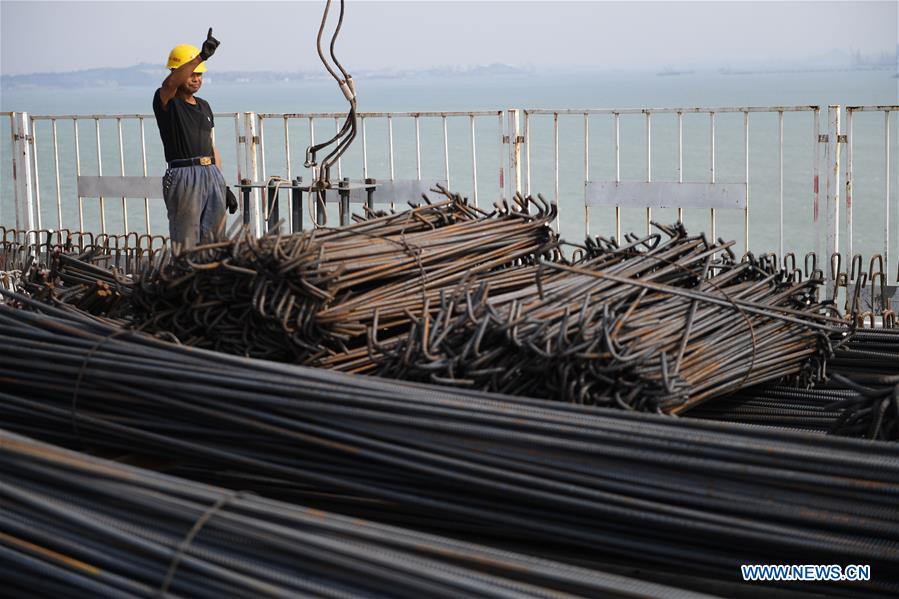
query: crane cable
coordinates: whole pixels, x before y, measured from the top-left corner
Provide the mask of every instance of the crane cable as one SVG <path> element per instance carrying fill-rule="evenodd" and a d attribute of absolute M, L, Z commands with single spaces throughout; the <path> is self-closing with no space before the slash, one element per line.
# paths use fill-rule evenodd
<path fill-rule="evenodd" d="M 325 214 L 325 190 L 330 187 L 330 171 L 332 166 L 346 151 L 357 135 L 356 114 L 356 95 L 352 77 L 344 68 L 337 58 L 335 52 L 336 41 L 342 27 L 345 9 L 345 0 L 340 0 L 340 10 L 337 24 L 330 40 L 329 55 L 339 71 L 340 75 L 332 68 L 324 54 L 321 43 L 332 1 L 327 0 L 316 41 L 317 51 L 320 59 L 329 73 L 337 82 L 350 106 L 347 116 L 340 130 L 330 139 L 319 144 L 311 145 L 307 148 L 305 167 L 319 167 L 316 156 L 321 150 L 336 143 L 335 147 L 321 161 L 317 177 L 313 180 L 322 214 Z"/>

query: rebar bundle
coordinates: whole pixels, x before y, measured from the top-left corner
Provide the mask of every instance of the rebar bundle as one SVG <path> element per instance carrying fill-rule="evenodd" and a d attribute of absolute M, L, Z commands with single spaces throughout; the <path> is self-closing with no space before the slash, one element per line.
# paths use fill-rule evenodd
<path fill-rule="evenodd" d="M 502 294 L 489 294 L 489 281 L 469 282 L 443 295 L 439 311 L 416 317 L 410 333 L 388 341 L 374 341 L 370 353 L 381 364 L 376 373 L 387 377 L 463 385 L 486 390 L 645 411 L 677 413 L 710 398 L 742 387 L 797 374 L 829 353 L 829 337 L 843 331 L 842 321 L 826 316 L 825 307 L 815 301 L 816 281 L 795 282 L 781 271 L 766 270 L 750 261 L 734 262 L 727 243 L 711 244 L 702 236 L 690 237 L 681 226 L 671 228 L 658 226 L 660 232 L 624 246 L 592 247 L 583 262 L 573 265 L 540 260 L 530 285 Z"/>
<path fill-rule="evenodd" d="M 871 564 L 873 580 L 856 584 L 803 584 L 803 590 L 851 595 L 899 592 L 899 447 L 890 444 L 601 409 L 374 378 L 229 356 L 149 338 L 18 297 L 18 301 L 50 316 L 0 305 L 0 378 L 0 420 L 7 429 L 65 445 L 104 448 L 150 459 L 187 476 L 227 481 L 227 487 L 252 490 L 347 514 L 465 537 L 568 562 L 601 561 L 640 564 L 713 579 L 735 580 L 740 564 L 771 563 Z"/>
<path fill-rule="evenodd" d="M 515 198 L 514 206 L 500 206 L 489 215 L 441 188 L 446 200 L 395 214 L 373 215 L 347 227 L 256 239 L 245 230 L 231 240 L 201 246 L 157 263 L 131 281 L 57 252 L 50 270 L 28 290 L 39 300 L 70 304 L 94 314 L 124 319 L 144 331 L 176 337 L 184 344 L 240 355 L 313 365 L 342 371 L 445 384 L 587 404 L 672 414 L 735 389 L 799 373 L 828 355 L 830 334 L 844 325 L 816 301 L 817 278 L 800 281 L 764 261 L 736 261 L 727 242 L 710 243 L 702 236 L 689 236 L 682 226 L 656 226 L 659 232 L 642 238 L 630 237 L 625 247 L 608 240 L 588 241 L 578 262 L 567 262 L 549 225 L 556 212 L 539 198 Z"/>
<path fill-rule="evenodd" d="M 26 272 L 36 268 L 51 268 L 54 255 L 61 252 L 70 256 L 90 255 L 90 262 L 95 265 L 129 274 L 153 264 L 167 252 L 167 237 L 133 233 L 119 235 L 97 234 L 66 229 L 17 230 L 0 226 L 0 272 L 14 270 Z"/>
<path fill-rule="evenodd" d="M 694 418 L 789 428 L 888 441 L 899 441 L 899 331 L 883 330 L 853 330 L 835 344 L 834 355 L 826 362 L 824 372 L 812 382 L 812 387 L 789 386 L 784 384 L 766 384 L 742 389 L 732 394 L 722 396 L 688 411 L 683 415 Z"/>
<path fill-rule="evenodd" d="M 196 483 L 69 451 L 0 430 L 0 498 L 0 562 L 6 596 L 103 597 L 281 597 L 308 594 L 321 597 L 562 597 L 700 597 L 697 593 L 550 561 L 266 499 L 254 495 Z"/>
<path fill-rule="evenodd" d="M 834 432 L 834 427 L 843 412 L 833 405 L 847 398 L 858 397 L 854 391 L 847 389 L 806 389 L 774 384 L 746 388 L 730 395 L 721 396 L 683 414 L 687 417 L 728 422 L 736 422 L 797 429 L 823 433 Z"/>
<path fill-rule="evenodd" d="M 841 386 L 855 391 L 854 396 L 848 397 L 835 406 L 845 410 L 835 428 L 843 434 L 863 436 L 869 438 L 899 441 L 899 330 L 858 330 L 837 349 L 833 358 L 828 364 L 829 386 Z"/>
<path fill-rule="evenodd" d="M 128 274 L 149 266 L 166 253 L 166 239 L 162 237 L 136 234 L 113 236 L 73 232 L 69 230 L 43 230 L 22 232 L 0 227 L 0 286 L 12 291 L 23 291 L 41 301 L 61 306 L 69 306 L 101 317 L 114 319 L 121 314 L 130 314 L 130 305 L 127 301 L 131 284 Z"/>
<path fill-rule="evenodd" d="M 32 297 L 40 301 L 62 306 L 70 306 L 93 315 L 105 317 L 114 317 L 122 313 L 128 313 L 130 305 L 127 301 L 131 291 L 132 281 L 117 269 L 109 269 L 97 264 L 104 262 L 105 256 L 94 249 L 79 255 L 69 255 L 57 249 L 51 255 L 49 269 L 32 268 L 19 286 Z"/>
<path fill-rule="evenodd" d="M 873 382 L 878 384 L 881 378 L 899 374 L 899 330 L 889 329 L 876 329 L 855 330 L 850 339 L 838 347 L 833 357 L 828 363 L 828 372 L 850 378 L 859 383 Z"/>
<path fill-rule="evenodd" d="M 805 389 L 776 385 L 766 385 L 745 389 L 732 395 L 720 397 L 684 414 L 692 418 L 780 427 L 830 434 L 893 441 L 899 440 L 899 417 L 893 397 L 898 380 L 892 386 L 887 378 L 881 386 L 863 386 L 836 374 L 827 386 Z"/>
<path fill-rule="evenodd" d="M 339 229 L 320 229 L 286 236 L 270 235 L 257 239 L 245 230 L 234 240 L 202 246 L 173 258 L 171 262 L 137 277 L 131 300 L 132 320 L 144 330 L 171 332 L 185 343 L 235 354 L 290 362 L 310 362 L 365 346 L 365 333 L 378 306 L 384 308 L 380 327 L 408 329 L 409 314 L 421 313 L 429 297 L 439 297 L 440 290 L 471 276 L 536 260 L 534 256 L 557 247 L 548 224 L 555 216 L 554 208 L 531 198 L 485 215 L 460 198 L 447 193 L 446 200 L 395 214 L 376 216 Z M 536 214 L 527 214 L 525 208 L 537 204 Z"/>
<path fill-rule="evenodd" d="M 899 363 L 894 374 L 874 379 L 863 385 L 838 374 L 833 375 L 834 381 L 855 391 L 854 395 L 834 403 L 832 407 L 841 410 L 841 416 L 834 425 L 832 430 L 836 433 L 851 436 L 862 436 L 872 439 L 899 441 Z"/>
<path fill-rule="evenodd" d="M 172 333 L 185 343 L 253 357 L 300 362 L 352 372 L 467 386 L 493 391 L 649 411 L 674 412 L 735 388 L 796 373 L 809 358 L 826 352 L 826 335 L 841 322 L 825 317 L 813 297 L 817 281 L 793 282 L 784 275 L 750 262 L 735 263 L 726 244 L 710 244 L 676 226 L 621 247 L 589 247 L 588 258 L 574 267 L 541 258 L 556 248 L 547 224 L 554 216 L 551 206 L 543 206 L 534 217 L 524 211 L 536 200 L 519 198 L 519 209 L 485 217 L 449 193 L 447 202 L 360 222 L 347 228 L 257 240 L 246 234 L 234 242 L 204 246 L 139 279 L 133 299 L 134 319 L 142 329 Z M 711 376 L 709 356 L 725 355 L 724 365 Z"/>

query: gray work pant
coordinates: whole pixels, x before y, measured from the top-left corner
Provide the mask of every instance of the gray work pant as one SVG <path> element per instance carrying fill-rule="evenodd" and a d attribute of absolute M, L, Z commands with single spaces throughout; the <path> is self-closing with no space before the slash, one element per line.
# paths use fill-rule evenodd
<path fill-rule="evenodd" d="M 218 239 L 224 229 L 225 211 L 225 195 L 226 183 L 219 169 L 213 165 L 208 166 L 197 165 L 168 169 L 163 178 L 163 195 L 168 215 L 170 237 L 172 242 L 179 244 L 184 249 L 189 249 L 200 243 Z"/>

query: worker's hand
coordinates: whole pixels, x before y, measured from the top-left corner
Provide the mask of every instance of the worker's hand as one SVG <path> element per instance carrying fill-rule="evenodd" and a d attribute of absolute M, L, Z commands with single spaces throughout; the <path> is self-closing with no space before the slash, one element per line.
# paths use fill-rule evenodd
<path fill-rule="evenodd" d="M 238 202 L 230 187 L 226 187 L 226 205 L 229 213 L 233 214 L 237 211 L 238 207 Z"/>
<path fill-rule="evenodd" d="M 200 58 L 204 61 L 208 60 L 215 52 L 220 43 L 219 41 L 212 36 L 212 28 L 210 27 L 207 35 L 207 39 L 203 42 L 201 50 L 199 54 Z"/>

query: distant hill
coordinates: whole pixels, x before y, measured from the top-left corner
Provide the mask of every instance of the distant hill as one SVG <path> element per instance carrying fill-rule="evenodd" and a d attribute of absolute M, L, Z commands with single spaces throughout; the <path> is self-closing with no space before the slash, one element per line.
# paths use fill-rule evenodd
<path fill-rule="evenodd" d="M 0 85 L 6 88 L 29 87 L 49 87 L 68 88 L 91 87 L 143 86 L 151 82 L 158 82 L 161 70 L 154 65 L 142 64 L 131 67 L 121 68 L 100 68 L 60 73 L 38 73 L 18 75 L 6 75 L 0 76 Z"/>
<path fill-rule="evenodd" d="M 0 86 L 7 89 L 24 88 L 92 88 L 115 87 L 144 87 L 158 85 L 166 71 L 158 65 L 145 63 L 129 67 L 115 68 L 98 68 L 62 73 L 38 73 L 0 76 Z M 402 79 L 437 77 L 455 77 L 517 75 L 533 73 L 534 69 L 502 64 L 467 66 L 440 66 L 424 69 L 382 69 L 353 72 L 355 76 L 373 79 Z M 207 81 L 242 83 L 329 80 L 329 75 L 324 71 L 292 72 L 260 71 L 218 71 L 206 76 Z"/>

